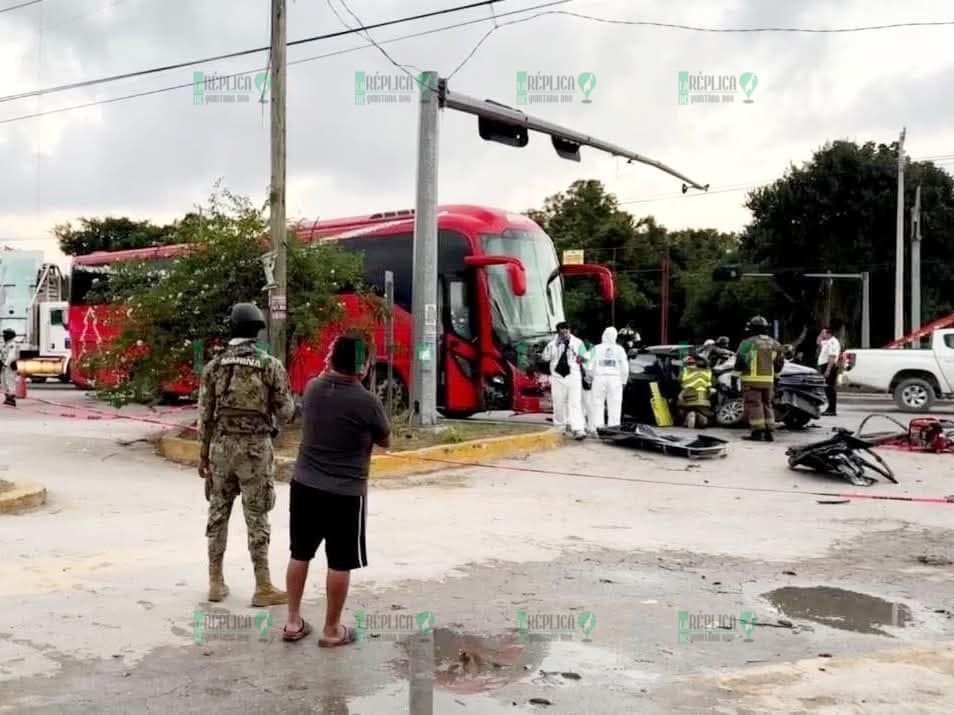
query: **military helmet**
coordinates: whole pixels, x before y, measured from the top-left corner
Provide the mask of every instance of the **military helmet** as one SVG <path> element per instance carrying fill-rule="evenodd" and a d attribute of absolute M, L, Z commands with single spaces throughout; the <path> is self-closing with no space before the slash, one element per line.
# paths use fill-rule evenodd
<path fill-rule="evenodd" d="M 768 330 L 769 326 L 767 319 L 760 315 L 757 315 L 749 320 L 746 326 L 746 330 L 751 333 L 759 332 Z"/>
<path fill-rule="evenodd" d="M 241 338 L 255 338 L 265 327 L 265 319 L 261 310 L 254 303 L 237 303 L 232 307 L 230 318 L 230 325 L 232 337 Z"/>

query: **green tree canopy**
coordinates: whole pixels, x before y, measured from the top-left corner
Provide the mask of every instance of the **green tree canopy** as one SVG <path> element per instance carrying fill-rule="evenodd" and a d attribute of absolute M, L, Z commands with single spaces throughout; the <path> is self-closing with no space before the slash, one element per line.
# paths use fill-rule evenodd
<path fill-rule="evenodd" d="M 897 145 L 836 141 L 821 148 L 801 167 L 792 166 L 780 180 L 750 193 L 746 203 L 754 218 L 742 236 L 742 255 L 763 268 L 779 274 L 778 285 L 792 297 L 788 307 L 790 323 L 816 326 L 826 288 L 820 280 L 802 278 L 804 272 L 871 272 L 871 316 L 893 316 L 896 231 Z M 954 179 L 931 162 L 907 162 L 905 171 L 905 245 L 909 244 L 910 213 L 917 185 L 921 186 L 922 220 L 922 302 L 925 320 L 954 310 L 954 276 L 949 268 L 954 262 Z M 857 340 L 860 329 L 860 285 L 836 283 L 832 300 L 832 322 L 854 327 L 849 333 Z M 872 320 L 872 341 L 876 346 L 893 338 L 893 320 Z M 906 285 L 905 306 L 909 305 L 910 285 Z"/>
<path fill-rule="evenodd" d="M 598 340 L 604 327 L 613 322 L 618 326 L 631 325 L 641 333 L 646 341 L 654 342 L 659 339 L 662 262 L 668 251 L 671 269 L 670 298 L 670 340 L 701 340 L 714 334 L 721 317 L 713 300 L 716 291 L 709 290 L 713 268 L 739 249 L 735 235 L 704 229 L 670 232 L 651 216 L 637 218 L 620 208 L 616 198 L 597 179 L 573 182 L 567 191 L 548 197 L 542 210 L 527 212 L 552 238 L 559 254 L 568 249 L 584 249 L 586 262 L 606 265 L 614 270 L 617 294 L 614 319 L 612 307 L 605 304 L 593 282 L 585 277 L 567 279 L 564 309 L 580 335 L 592 341 Z"/>
<path fill-rule="evenodd" d="M 92 369 L 113 374 L 116 379 L 101 387 L 102 396 L 117 404 L 158 398 L 167 386 L 181 380 L 194 383 L 193 364 L 205 360 L 228 339 L 230 307 L 237 302 L 254 302 L 265 308 L 265 278 L 261 258 L 267 247 L 263 240 L 266 227 L 263 210 L 254 207 L 248 199 L 223 191 L 213 194 L 203 212 L 176 224 L 175 243 L 189 244 L 190 250 L 166 263 L 142 262 L 115 264 L 102 296 L 116 308 L 111 319 L 119 322 L 120 336 L 89 361 Z M 360 287 L 362 276 L 360 255 L 350 254 L 327 242 L 304 245 L 290 234 L 288 252 L 288 348 L 315 335 L 320 328 L 341 319 L 343 311 L 336 294 L 345 287 Z"/>
<path fill-rule="evenodd" d="M 58 225 L 53 229 L 62 253 L 73 256 L 84 255 L 98 251 L 108 251 L 145 248 L 177 242 L 176 226 L 157 226 L 148 221 L 135 221 L 125 217 L 117 218 L 79 218 L 80 227 L 75 228 L 69 223 Z"/>

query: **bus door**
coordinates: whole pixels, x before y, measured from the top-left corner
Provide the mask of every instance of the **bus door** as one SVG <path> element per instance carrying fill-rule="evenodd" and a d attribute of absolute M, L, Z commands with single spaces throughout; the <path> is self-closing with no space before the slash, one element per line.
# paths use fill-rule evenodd
<path fill-rule="evenodd" d="M 441 275 L 439 289 L 440 311 L 442 326 L 439 366 L 444 410 L 451 415 L 467 415 L 481 410 L 481 379 L 479 367 L 480 355 L 476 330 L 475 291 L 472 270 Z"/>

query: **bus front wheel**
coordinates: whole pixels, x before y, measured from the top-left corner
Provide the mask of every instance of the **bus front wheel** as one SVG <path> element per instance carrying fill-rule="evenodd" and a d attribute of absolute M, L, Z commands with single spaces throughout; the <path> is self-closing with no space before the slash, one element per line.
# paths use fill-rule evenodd
<path fill-rule="evenodd" d="M 403 380 L 397 372 L 392 372 L 392 379 L 390 383 L 395 414 L 399 414 L 407 410 L 409 402 L 408 390 Z M 386 408 L 388 402 L 389 386 L 387 365 L 377 365 L 375 372 L 375 394 Z"/>

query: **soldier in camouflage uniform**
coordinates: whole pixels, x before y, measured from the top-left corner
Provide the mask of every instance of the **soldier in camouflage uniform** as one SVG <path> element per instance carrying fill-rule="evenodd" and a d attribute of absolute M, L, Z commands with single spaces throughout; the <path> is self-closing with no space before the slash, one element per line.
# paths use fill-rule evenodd
<path fill-rule="evenodd" d="M 752 433 L 743 439 L 754 441 L 774 441 L 775 420 L 773 406 L 775 373 L 781 369 L 784 363 L 784 357 L 781 345 L 768 335 L 768 322 L 763 316 L 755 316 L 747 323 L 746 330 L 748 337 L 738 347 L 735 369 L 741 373 L 745 411 Z"/>
<path fill-rule="evenodd" d="M 234 499 L 241 494 L 248 535 L 248 545 L 257 583 L 251 605 L 260 606 L 287 603 L 287 595 L 272 585 L 269 571 L 268 550 L 270 535 L 268 512 L 274 507 L 275 497 L 273 485 L 274 468 L 272 439 L 293 414 L 294 406 L 286 372 L 280 361 L 257 348 L 255 341 L 265 324 L 261 311 L 251 303 L 240 303 L 233 306 L 230 322 L 233 337 L 225 350 L 208 364 L 202 374 L 199 399 L 199 434 L 201 445 L 200 475 L 205 479 L 209 513 L 207 528 L 210 583 L 208 601 L 222 601 L 229 593 L 223 577 L 223 562 L 227 539 L 228 523 Z"/>

